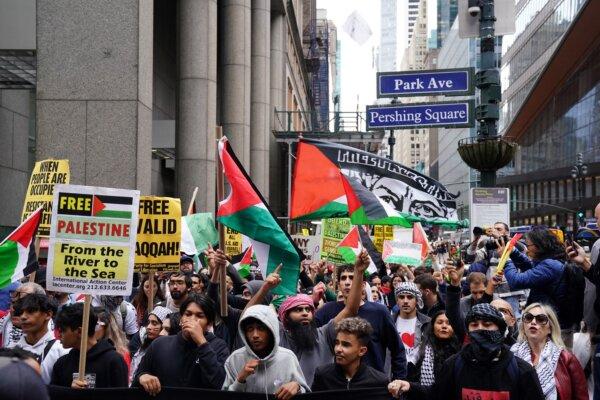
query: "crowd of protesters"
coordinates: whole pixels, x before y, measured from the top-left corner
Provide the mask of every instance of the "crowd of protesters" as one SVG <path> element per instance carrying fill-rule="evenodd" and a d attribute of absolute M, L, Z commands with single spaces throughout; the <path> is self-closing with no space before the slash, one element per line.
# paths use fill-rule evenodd
<path fill-rule="evenodd" d="M 391 395 L 411 399 L 577 399 L 600 398 L 600 342 L 597 349 L 596 285 L 600 284 L 599 240 L 589 251 L 544 227 L 533 227 L 513 249 L 503 271 L 498 269 L 499 260 L 510 239 L 507 225 L 499 222 L 489 229 L 474 229 L 474 240 L 463 247 L 440 241 L 420 267 L 380 263 L 377 272 L 368 275 L 369 256 L 363 249 L 354 265 L 332 265 L 324 261 L 302 263 L 297 294 L 285 297 L 272 294 L 282 280 L 278 269 L 264 277 L 255 265 L 248 277 L 242 278 L 221 249 L 208 249 L 195 273 L 194 259 L 184 254 L 178 272 L 139 276 L 139 283 L 130 297 L 94 296 L 87 331 L 83 331 L 83 296 L 45 291 L 43 285 L 31 282 L 13 284 L 7 289 L 0 321 L 0 393 L 12 393 L 16 388 L 4 377 L 15 376 L 27 380 L 30 398 L 45 398 L 45 384 L 70 387 L 75 389 L 133 387 L 155 396 L 165 387 L 183 387 L 272 394 L 278 399 L 287 400 L 302 392 L 386 387 Z M 221 273 L 226 273 L 227 316 L 219 313 Z M 88 354 L 84 377 L 77 375 L 81 350 Z M 82 349 L 82 338 L 87 336 L 87 347 Z M 594 212 L 600 220 L 600 203 Z"/>

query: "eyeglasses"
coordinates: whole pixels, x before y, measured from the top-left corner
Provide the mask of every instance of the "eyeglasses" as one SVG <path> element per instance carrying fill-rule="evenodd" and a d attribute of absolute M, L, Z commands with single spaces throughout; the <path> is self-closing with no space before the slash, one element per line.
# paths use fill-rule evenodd
<path fill-rule="evenodd" d="M 549 319 L 547 315 L 543 314 L 534 315 L 530 313 L 525 313 L 522 318 L 525 323 L 530 323 L 535 319 L 538 324 L 542 325 L 546 325 L 549 321 Z"/>

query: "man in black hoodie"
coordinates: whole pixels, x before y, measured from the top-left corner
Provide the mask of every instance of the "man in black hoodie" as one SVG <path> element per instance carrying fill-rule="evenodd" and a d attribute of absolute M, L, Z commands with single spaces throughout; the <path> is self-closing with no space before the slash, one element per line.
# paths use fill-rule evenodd
<path fill-rule="evenodd" d="M 153 341 L 137 369 L 136 375 L 132 383 L 132 387 L 142 387 L 145 391 L 154 396 L 160 392 L 162 386 L 200 388 L 209 389 L 221 389 L 225 378 L 224 364 L 229 354 L 228 345 L 209 331 L 215 320 L 215 305 L 207 296 L 190 293 L 181 305 L 180 310 L 182 331 L 176 335 L 159 337 Z"/>
<path fill-rule="evenodd" d="M 311 389 L 313 391 L 349 389 L 375 387 L 385 388 L 389 381 L 386 375 L 362 362 L 362 358 L 367 352 L 367 347 L 373 329 L 367 321 L 361 318 L 356 317 L 342 319 L 336 326 L 335 353 L 335 363 L 328 364 L 317 367 Z"/>
<path fill-rule="evenodd" d="M 63 348 L 73 348 L 70 352 L 57 360 L 54 366 L 51 379 L 51 385 L 65 386 L 78 389 L 91 388 L 105 388 L 128 387 L 128 371 L 126 363 L 108 339 L 102 339 L 97 341 L 94 337 L 95 328 L 97 323 L 97 317 L 94 313 L 90 312 L 88 332 L 82 332 L 83 316 L 83 303 L 64 306 L 58 315 L 55 323 L 60 333 Z M 84 334 L 88 334 L 86 370 L 84 380 L 77 377 L 81 347 L 81 339 Z"/>

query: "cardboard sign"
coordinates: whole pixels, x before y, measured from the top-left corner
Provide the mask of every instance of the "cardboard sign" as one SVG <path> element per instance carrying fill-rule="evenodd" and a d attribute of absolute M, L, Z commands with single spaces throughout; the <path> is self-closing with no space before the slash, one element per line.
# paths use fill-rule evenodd
<path fill-rule="evenodd" d="M 131 291 L 137 232 L 139 201 L 139 190 L 130 190 L 70 185 L 56 185 L 54 191 L 51 226 L 46 277 L 48 290 L 71 293 L 80 293 L 100 295 L 129 295 Z"/>
<path fill-rule="evenodd" d="M 50 159 L 36 162 L 31 175 L 24 203 L 21 220 L 23 221 L 40 206 L 44 206 L 44 211 L 42 215 L 37 233 L 37 237 L 48 237 L 50 234 L 50 227 L 52 212 L 53 191 L 56 184 L 68 184 L 70 179 L 69 160 L 54 160 Z"/>
<path fill-rule="evenodd" d="M 147 196 L 141 196 L 139 204 L 139 217 L 136 246 L 135 269 L 140 272 L 161 271 L 178 271 L 180 258 L 181 224 L 181 206 L 180 199 L 167 197 Z"/>
<path fill-rule="evenodd" d="M 350 230 L 352 226 L 349 218 L 332 218 L 330 219 L 323 219 L 321 226 L 321 259 L 324 260 L 330 261 L 337 264 L 343 264 L 345 263 L 344 259 L 338 250 L 338 245 Z"/>
<path fill-rule="evenodd" d="M 421 266 L 421 243 L 409 243 L 386 240 L 384 241 L 382 257 L 383 261 L 387 263 L 402 264 L 414 266 Z"/>
<path fill-rule="evenodd" d="M 313 235 L 306 236 L 304 235 L 291 235 L 292 239 L 296 245 L 305 255 L 307 260 L 314 261 L 320 260 L 320 251 L 321 241 L 320 237 Z"/>
<path fill-rule="evenodd" d="M 225 226 L 225 251 L 226 255 L 233 256 L 242 253 L 243 249 L 242 235 L 238 232 Z"/>
<path fill-rule="evenodd" d="M 374 225 L 374 238 L 373 242 L 377 251 L 381 253 L 383 249 L 383 242 L 386 240 L 394 240 L 394 226 L 390 225 Z"/>

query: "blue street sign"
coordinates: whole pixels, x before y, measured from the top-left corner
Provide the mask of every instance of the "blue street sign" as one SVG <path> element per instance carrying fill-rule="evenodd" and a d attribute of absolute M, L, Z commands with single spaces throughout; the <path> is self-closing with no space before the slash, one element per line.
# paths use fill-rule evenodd
<path fill-rule="evenodd" d="M 461 96 L 473 94 L 474 90 L 473 78 L 474 68 L 463 68 L 461 69 L 431 70 L 425 71 L 385 72 L 377 74 L 377 97 L 423 96 L 430 95 Z"/>
<path fill-rule="evenodd" d="M 367 106 L 367 129 L 371 130 L 378 129 L 394 129 L 440 127 L 454 128 L 463 127 L 472 127 L 474 124 L 474 100 L 464 100 L 460 101 L 429 103 L 414 103 L 380 106 Z"/>

